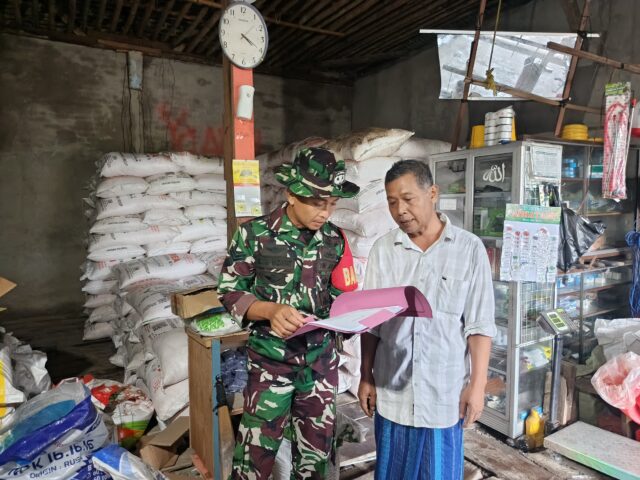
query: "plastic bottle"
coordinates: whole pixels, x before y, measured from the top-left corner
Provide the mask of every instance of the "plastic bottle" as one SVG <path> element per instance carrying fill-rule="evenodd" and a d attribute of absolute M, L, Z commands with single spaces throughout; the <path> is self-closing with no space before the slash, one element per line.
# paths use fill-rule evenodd
<path fill-rule="evenodd" d="M 537 408 L 532 408 L 525 422 L 525 433 L 529 450 L 535 450 L 540 448 L 543 446 L 544 436 L 544 423 Z"/>

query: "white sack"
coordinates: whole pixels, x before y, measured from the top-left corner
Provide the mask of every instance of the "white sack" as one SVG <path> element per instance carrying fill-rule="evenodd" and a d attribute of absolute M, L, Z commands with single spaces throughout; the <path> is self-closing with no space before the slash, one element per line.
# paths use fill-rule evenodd
<path fill-rule="evenodd" d="M 370 183 L 360 186 L 360 191 L 354 198 L 340 198 L 337 203 L 338 208 L 344 208 L 353 211 L 357 213 L 361 213 L 378 206 L 382 204 L 386 204 L 386 192 L 383 180 L 377 180 Z"/>
<path fill-rule="evenodd" d="M 148 279 L 164 279 L 171 280 L 201 274 L 206 271 L 206 264 L 193 255 L 188 254 L 186 255 L 167 255 L 156 257 L 137 260 L 114 267 L 119 280 L 119 288 L 123 289 L 134 283 Z"/>
<path fill-rule="evenodd" d="M 82 291 L 88 294 L 95 295 L 108 294 L 114 292 L 117 287 L 117 280 L 95 280 L 87 282 L 83 287 Z"/>
<path fill-rule="evenodd" d="M 326 139 L 319 137 L 309 137 L 305 139 L 288 145 L 280 149 L 257 157 L 260 162 L 261 168 L 268 169 L 272 169 L 286 163 L 291 163 L 299 150 L 306 147 L 324 147 L 327 142 Z"/>
<path fill-rule="evenodd" d="M 83 306 L 86 308 L 97 308 L 103 306 L 114 305 L 116 300 L 117 296 L 113 294 L 101 294 L 99 295 L 88 295 L 85 302 Z"/>
<path fill-rule="evenodd" d="M 188 223 L 189 219 L 186 217 L 181 209 L 154 209 L 144 212 L 143 223 L 149 225 L 174 226 L 180 226 Z"/>
<path fill-rule="evenodd" d="M 28 397 L 32 397 L 41 393 L 51 388 L 51 379 L 46 368 L 47 356 L 44 352 L 32 349 L 30 345 L 26 344 L 22 344 L 13 348 L 11 355 L 14 365 L 14 385 L 23 392 Z"/>
<path fill-rule="evenodd" d="M 88 319 L 85 323 L 84 329 L 83 340 L 86 341 L 102 339 L 111 337 L 113 334 L 113 327 L 109 322 L 95 323 L 89 322 Z"/>
<path fill-rule="evenodd" d="M 368 183 L 375 181 L 383 181 L 388 170 L 401 158 L 397 157 L 375 157 L 370 159 L 359 162 L 351 161 L 346 161 L 346 179 L 357 184 L 362 188 Z"/>
<path fill-rule="evenodd" d="M 194 254 L 198 253 L 219 252 L 223 253 L 226 252 L 227 246 L 227 238 L 225 234 L 224 236 L 210 237 L 206 238 L 193 242 L 191 248 L 190 253 Z"/>
<path fill-rule="evenodd" d="M 148 257 L 152 257 L 164 255 L 177 254 L 188 254 L 192 246 L 190 242 L 181 242 L 169 241 L 167 242 L 158 242 L 149 244 L 144 246 Z"/>
<path fill-rule="evenodd" d="M 88 319 L 89 323 L 108 322 L 118 319 L 118 314 L 112 305 L 104 305 L 93 310 L 90 315 Z"/>
<path fill-rule="evenodd" d="M 184 329 L 175 329 L 153 338 L 152 349 L 155 354 L 161 369 L 163 386 L 167 387 L 184 380 L 188 378 L 188 337 Z"/>
<path fill-rule="evenodd" d="M 196 189 L 196 182 L 190 175 L 183 172 L 177 172 L 175 173 L 165 173 L 152 176 L 145 178 L 149 185 L 149 187 L 146 193 L 149 195 L 161 195 L 170 193 L 187 192 Z"/>
<path fill-rule="evenodd" d="M 149 186 L 145 179 L 139 177 L 129 176 L 118 176 L 116 177 L 108 178 L 99 183 L 96 189 L 96 196 L 102 198 L 110 198 L 119 196 L 145 193 Z"/>
<path fill-rule="evenodd" d="M 197 175 L 210 173 L 219 174 L 224 174 L 224 162 L 223 158 L 217 157 L 206 157 L 192 154 L 188 152 L 172 152 L 169 155 L 173 163 L 179 166 L 181 170 L 191 175 Z"/>
<path fill-rule="evenodd" d="M 365 237 L 348 230 L 344 230 L 348 242 L 351 249 L 352 255 L 355 257 L 361 257 L 368 258 L 370 252 L 375 242 L 380 236 L 384 235 L 384 233 L 377 235 L 369 237 Z"/>
<path fill-rule="evenodd" d="M 226 182 L 224 176 L 219 174 L 203 174 L 195 177 L 196 187 L 197 190 L 224 193 L 226 192 Z"/>
<path fill-rule="evenodd" d="M 213 218 L 217 220 L 226 220 L 227 216 L 227 211 L 225 207 L 218 205 L 197 205 L 195 206 L 190 206 L 185 208 L 185 215 L 190 219 L 194 219 Z"/>
<path fill-rule="evenodd" d="M 181 207 L 179 202 L 167 195 L 129 195 L 99 200 L 96 206 L 97 215 L 96 220 L 112 217 L 139 214 L 152 209 L 176 209 Z"/>
<path fill-rule="evenodd" d="M 119 260 L 103 261 L 95 262 L 90 260 L 84 263 L 84 273 L 79 280 L 99 280 L 114 279 L 115 275 L 111 270 L 115 266 L 127 260 Z"/>
<path fill-rule="evenodd" d="M 451 148 L 451 144 L 448 142 L 436 140 L 412 137 L 400 146 L 400 147 L 395 153 L 395 155 L 404 159 L 428 159 L 430 156 L 435 154 L 449 152 Z"/>
<path fill-rule="evenodd" d="M 148 227 L 144 224 L 140 215 L 126 215 L 124 216 L 117 216 L 105 218 L 101 220 L 96 221 L 90 229 L 90 233 L 95 234 L 106 234 L 120 232 L 127 232 L 146 229 Z"/>
<path fill-rule="evenodd" d="M 360 132 L 354 132 L 329 141 L 324 147 L 334 152 L 338 159 L 361 161 L 376 157 L 392 156 L 400 147 L 404 143 L 412 136 L 414 132 L 398 129 L 370 128 Z"/>
<path fill-rule="evenodd" d="M 98 250 L 93 251 L 88 254 L 87 258 L 95 262 L 110 262 L 118 260 L 129 260 L 139 258 L 145 255 L 145 251 L 140 245 L 121 245 L 117 246 L 113 246 Z"/>
<path fill-rule="evenodd" d="M 200 205 L 215 205 L 226 206 L 227 201 L 226 194 L 218 192 L 206 192 L 195 190 L 190 192 L 170 193 L 169 197 L 176 201 L 180 206 L 185 207 Z"/>
<path fill-rule="evenodd" d="M 179 170 L 178 166 L 172 162 L 168 156 L 160 154 L 138 154 L 128 153 L 112 152 L 106 154 L 103 158 L 103 164 L 100 173 L 102 177 L 130 176 L 145 177 L 167 172 L 174 172 Z"/>
<path fill-rule="evenodd" d="M 166 226 L 159 226 L 153 225 L 148 227 L 144 230 L 140 230 L 131 232 L 114 233 L 103 235 L 91 235 L 89 240 L 88 251 L 92 252 L 105 249 L 113 246 L 130 245 L 140 245 L 152 243 L 168 241 L 175 237 L 177 232 L 170 227 Z"/>
<path fill-rule="evenodd" d="M 173 242 L 192 242 L 207 237 L 226 236 L 227 232 L 227 227 L 226 222 L 220 220 L 216 221 L 213 219 L 208 218 L 206 219 L 201 219 L 191 220 L 189 224 L 177 227 L 178 232 L 177 236 L 173 238 Z"/>
<path fill-rule="evenodd" d="M 336 209 L 330 218 L 330 221 L 339 227 L 365 237 L 372 237 L 386 233 L 398 227 L 390 215 L 386 203 L 370 209 L 361 214 L 345 209 Z"/>
<path fill-rule="evenodd" d="M 158 418 L 162 421 L 166 421 L 186 407 L 189 401 L 189 383 L 188 379 L 163 389 L 162 382 L 162 373 L 157 360 L 153 360 L 142 367 L 138 375 L 144 379 L 144 383 L 138 380 L 135 385 L 148 392 L 153 404 Z"/>

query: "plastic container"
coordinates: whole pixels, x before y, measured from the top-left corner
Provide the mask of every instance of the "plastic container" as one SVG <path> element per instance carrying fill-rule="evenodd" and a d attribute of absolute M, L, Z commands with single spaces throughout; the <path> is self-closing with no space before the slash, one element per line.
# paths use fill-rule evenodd
<path fill-rule="evenodd" d="M 484 146 L 485 125 L 476 125 L 472 127 L 471 135 L 470 148 L 480 148 Z"/>
<path fill-rule="evenodd" d="M 542 448 L 544 439 L 544 423 L 538 409 L 532 408 L 529 413 L 525 422 L 525 433 L 529 450 L 534 450 Z"/>

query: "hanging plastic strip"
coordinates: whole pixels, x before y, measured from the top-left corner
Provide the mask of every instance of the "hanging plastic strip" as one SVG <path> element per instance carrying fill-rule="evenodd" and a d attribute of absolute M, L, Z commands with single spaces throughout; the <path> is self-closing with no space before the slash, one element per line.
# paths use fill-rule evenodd
<path fill-rule="evenodd" d="M 618 200 L 623 200 L 627 198 L 626 187 L 626 165 L 630 139 L 630 130 L 629 126 L 630 114 L 631 88 L 630 82 L 608 83 L 605 88 L 606 102 L 606 108 L 604 124 L 604 152 L 602 188 L 603 198 Z"/>

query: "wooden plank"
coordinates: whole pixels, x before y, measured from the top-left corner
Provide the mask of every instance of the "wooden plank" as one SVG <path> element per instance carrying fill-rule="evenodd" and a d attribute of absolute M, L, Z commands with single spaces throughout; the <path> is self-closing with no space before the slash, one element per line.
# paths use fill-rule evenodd
<path fill-rule="evenodd" d="M 67 27 L 67 33 L 72 33 L 75 25 L 76 7 L 76 0 L 69 0 L 69 11 Z"/>
<path fill-rule="evenodd" d="M 173 36 L 177 30 L 184 17 L 188 12 L 191 6 L 191 3 L 185 2 L 180 11 L 174 23 L 170 29 L 162 35 L 162 41 L 166 42 L 169 38 Z"/>
<path fill-rule="evenodd" d="M 562 96 L 563 101 L 569 100 L 571 89 L 577 66 L 578 58 L 577 56 L 573 56 L 570 63 L 569 70 Z M 590 0 L 585 0 L 579 27 L 578 31 L 584 31 L 588 28 L 589 18 Z M 560 137 L 565 114 L 567 108 L 565 104 L 561 104 L 558 114 L 554 133 L 556 137 Z M 575 49 L 580 50 L 583 44 L 583 37 L 578 34 L 574 47 Z"/>
<path fill-rule="evenodd" d="M 116 28 L 118 24 L 122 9 L 123 4 L 123 0 L 117 0 L 116 6 L 114 12 L 111 23 L 110 28 L 110 32 L 115 32 Z"/>
<path fill-rule="evenodd" d="M 464 454 L 465 458 L 483 469 L 491 472 L 498 477 L 511 480 L 528 480 L 549 477 L 541 476 L 541 467 L 530 461 L 522 454 L 518 451 L 491 437 L 482 434 L 474 430 L 469 429 L 464 431 Z"/>
<path fill-rule="evenodd" d="M 128 17 L 123 29 L 123 34 L 126 35 L 129 31 L 132 25 L 136 15 L 140 2 L 140 0 L 133 0 L 133 2 L 130 8 Z"/>
<path fill-rule="evenodd" d="M 631 72 L 631 73 L 640 74 L 640 64 L 628 64 L 582 50 L 580 50 L 562 45 L 555 42 L 547 42 L 547 48 L 564 53 L 582 58 L 623 70 Z"/>
<path fill-rule="evenodd" d="M 635 441 L 582 422 L 577 422 L 545 438 L 544 446 L 570 459 L 618 479 L 640 479 L 640 443 Z"/>
<path fill-rule="evenodd" d="M 106 8 L 106 0 L 100 0 L 99 11 L 98 16 L 96 22 L 96 28 L 98 31 L 101 30 L 102 23 L 104 16 Z"/>
<path fill-rule="evenodd" d="M 145 10 L 142 21 L 140 23 L 136 31 L 136 35 L 139 37 L 142 37 L 145 29 L 149 21 L 151 15 L 155 8 L 155 0 L 148 0 L 146 5 Z"/>
<path fill-rule="evenodd" d="M 85 0 L 83 5 L 82 22 L 82 30 L 85 31 L 87 30 L 88 22 L 88 18 L 90 10 L 91 0 Z"/>
<path fill-rule="evenodd" d="M 192 36 L 209 9 L 209 8 L 205 6 L 201 7 L 196 17 L 193 21 L 189 23 L 188 27 L 175 39 L 170 43 L 174 49 L 179 45 L 186 39 Z"/>
<path fill-rule="evenodd" d="M 207 34 L 215 27 L 219 20 L 221 15 L 221 11 L 216 11 L 218 12 L 213 12 L 209 19 L 205 24 L 196 37 L 191 41 L 187 47 L 186 52 L 190 53 L 196 48 Z M 217 35 L 217 32 L 214 33 Z"/>
<path fill-rule="evenodd" d="M 486 0 L 481 0 L 479 11 L 476 23 L 476 27 L 470 53 L 469 60 L 467 65 L 466 78 L 472 78 L 474 66 L 479 41 L 480 33 L 483 23 L 486 4 Z M 454 127 L 451 151 L 457 151 L 459 139 L 463 120 L 467 116 L 468 106 L 468 99 L 470 84 L 465 82 L 463 90 L 463 97 L 460 104 Z"/>
<path fill-rule="evenodd" d="M 152 38 L 154 40 L 156 40 L 166 21 L 168 15 L 170 11 L 172 11 L 173 5 L 174 7 L 175 0 L 169 0 L 166 4 L 158 21 L 155 28 Z"/>

